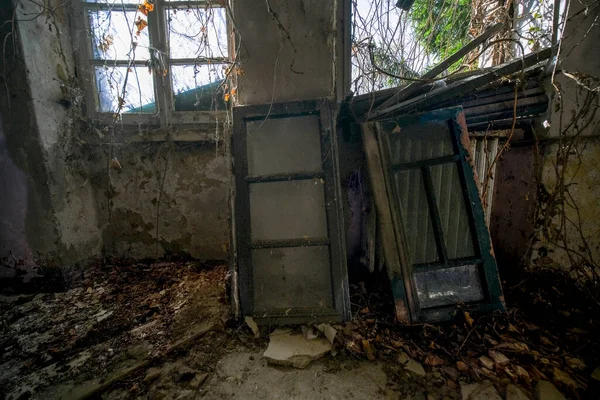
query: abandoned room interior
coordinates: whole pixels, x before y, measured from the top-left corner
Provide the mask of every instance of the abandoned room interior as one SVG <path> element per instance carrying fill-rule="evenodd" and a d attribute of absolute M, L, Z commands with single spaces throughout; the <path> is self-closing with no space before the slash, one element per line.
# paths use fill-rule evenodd
<path fill-rule="evenodd" d="M 596 0 L 0 0 L 0 399 L 196 399 L 323 399 L 506 400 L 600 399 L 600 2 Z"/>

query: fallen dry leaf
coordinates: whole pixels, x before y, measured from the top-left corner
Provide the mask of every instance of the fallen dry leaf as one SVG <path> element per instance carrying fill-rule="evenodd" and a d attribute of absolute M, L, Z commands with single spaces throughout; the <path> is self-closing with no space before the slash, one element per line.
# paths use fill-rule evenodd
<path fill-rule="evenodd" d="M 362 340 L 362 344 L 363 350 L 368 359 L 372 361 L 376 359 L 374 353 L 374 351 L 369 340 Z"/>
<path fill-rule="evenodd" d="M 464 314 L 465 319 L 468 324 L 472 327 L 474 323 L 474 319 L 471 317 L 469 312 L 465 311 Z"/>

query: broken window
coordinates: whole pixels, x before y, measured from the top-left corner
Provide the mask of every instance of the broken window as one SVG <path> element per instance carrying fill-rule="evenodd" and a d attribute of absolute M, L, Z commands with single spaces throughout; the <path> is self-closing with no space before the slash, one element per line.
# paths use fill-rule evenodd
<path fill-rule="evenodd" d="M 332 126 L 330 106 L 326 101 L 307 102 L 241 107 L 234 108 L 234 133 L 233 144 L 236 186 L 235 219 L 236 247 L 240 303 L 242 314 L 260 320 L 274 320 L 279 323 L 305 322 L 315 319 L 333 321 L 348 318 L 348 290 L 344 252 L 336 144 Z"/>
<path fill-rule="evenodd" d="M 182 111 L 212 111 L 225 110 L 227 92 L 225 79 L 229 66 L 229 41 L 226 3 L 202 0 L 181 2 L 176 1 L 120 0 L 80 0 L 79 7 L 81 18 L 77 25 L 77 31 L 85 30 L 88 35 L 77 35 L 79 43 L 80 68 L 90 84 L 90 93 L 86 99 L 89 113 L 98 113 L 151 115 L 176 113 Z"/>
<path fill-rule="evenodd" d="M 436 320 L 449 318 L 456 305 L 489 309 L 502 307 L 501 290 L 488 232 L 468 150 L 468 137 L 461 109 L 454 108 L 363 125 L 363 136 L 378 212 L 393 222 L 383 227 L 387 236 L 385 256 L 396 302 L 397 317 L 404 322 Z"/>

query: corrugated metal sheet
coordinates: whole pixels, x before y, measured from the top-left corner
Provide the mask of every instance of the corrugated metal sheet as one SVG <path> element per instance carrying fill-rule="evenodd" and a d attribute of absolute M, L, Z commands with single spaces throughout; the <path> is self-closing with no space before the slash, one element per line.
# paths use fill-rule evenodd
<path fill-rule="evenodd" d="M 494 189 L 494 183 L 496 167 L 494 163 L 498 150 L 500 140 L 496 137 L 490 138 L 478 136 L 476 137 L 471 137 L 471 147 L 470 151 L 474 158 L 478 179 L 478 185 L 485 213 L 486 224 L 490 227 L 490 222 Z"/>

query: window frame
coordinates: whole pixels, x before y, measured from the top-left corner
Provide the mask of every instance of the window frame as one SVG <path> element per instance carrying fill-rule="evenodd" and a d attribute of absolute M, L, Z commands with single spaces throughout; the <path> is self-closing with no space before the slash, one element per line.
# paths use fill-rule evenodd
<path fill-rule="evenodd" d="M 120 125 L 135 126 L 144 125 L 158 127 L 197 124 L 205 125 L 221 124 L 227 117 L 227 110 L 205 111 L 175 111 L 174 96 L 171 74 L 171 65 L 209 65 L 208 58 L 200 57 L 193 59 L 170 59 L 167 14 L 167 9 L 186 7 L 205 7 L 225 9 L 226 17 L 227 57 L 210 59 L 220 64 L 232 64 L 232 29 L 228 6 L 222 6 L 215 0 L 168 1 L 156 0 L 154 4 L 154 10 L 147 14 L 149 44 L 163 53 L 169 73 L 164 77 L 158 77 L 156 73 L 152 73 L 156 109 L 156 113 L 138 113 L 132 114 L 122 113 L 118 121 Z M 73 12 L 72 34 L 79 78 L 84 89 L 85 113 L 88 118 L 92 118 L 101 123 L 114 123 L 114 112 L 99 112 L 99 98 L 96 84 L 95 67 L 100 65 L 128 65 L 122 60 L 94 59 L 92 35 L 90 23 L 89 11 L 114 9 L 118 7 L 117 12 L 138 10 L 138 3 L 120 4 L 99 3 L 82 0 L 72 0 Z M 147 66 L 147 60 L 134 61 L 135 66 Z"/>

